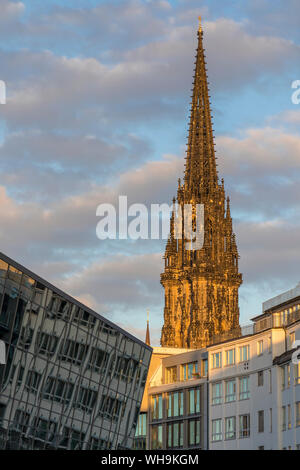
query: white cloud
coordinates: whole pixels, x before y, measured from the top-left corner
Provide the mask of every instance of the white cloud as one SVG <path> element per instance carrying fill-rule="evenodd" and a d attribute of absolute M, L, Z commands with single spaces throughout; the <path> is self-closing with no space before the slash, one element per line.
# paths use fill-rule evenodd
<path fill-rule="evenodd" d="M 1 0 L 0 3 L 1 16 L 0 17 L 0 23 L 10 22 L 12 20 L 19 17 L 25 10 L 25 6 L 24 3 L 20 2 L 12 2 L 8 0 Z"/>

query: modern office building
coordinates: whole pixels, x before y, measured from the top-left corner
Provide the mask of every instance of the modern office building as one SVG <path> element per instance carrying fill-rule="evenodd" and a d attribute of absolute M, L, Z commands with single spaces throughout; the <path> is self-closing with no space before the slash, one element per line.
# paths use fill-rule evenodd
<path fill-rule="evenodd" d="M 103 449 L 132 448 L 133 441 L 152 351 L 150 347 L 7 257 L 0 253 L 0 340 L 5 343 L 6 363 L 0 366 L 0 449 Z"/>
<path fill-rule="evenodd" d="M 209 373 L 209 448 L 214 450 L 223 449 L 266 449 L 270 450 L 291 449 L 300 449 L 300 366 L 295 361 L 296 341 L 300 341 L 300 284 L 296 288 L 271 299 L 263 304 L 263 314 L 254 318 L 252 333 L 208 347 Z"/>
<path fill-rule="evenodd" d="M 207 367 L 207 352 L 203 350 L 191 350 L 181 353 L 173 354 L 161 359 L 161 363 L 150 379 L 147 396 L 148 400 L 147 441 L 147 448 L 152 449 L 207 449 L 208 422 Z"/>
<path fill-rule="evenodd" d="M 149 368 L 148 375 L 145 388 L 145 391 L 142 402 L 139 415 L 134 442 L 134 448 L 137 450 L 144 450 L 148 448 L 147 439 L 150 414 L 148 412 L 148 390 L 152 377 L 156 375 L 158 370 L 162 370 L 162 360 L 173 355 L 176 355 L 188 351 L 188 349 L 169 348 L 153 347 L 153 351 Z M 147 320 L 146 341 L 150 345 L 149 323 Z"/>

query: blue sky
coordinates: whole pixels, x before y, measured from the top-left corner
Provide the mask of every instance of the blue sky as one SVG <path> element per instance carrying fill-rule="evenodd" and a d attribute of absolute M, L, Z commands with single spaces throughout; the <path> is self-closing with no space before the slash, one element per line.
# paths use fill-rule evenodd
<path fill-rule="evenodd" d="M 7 83 L 7 104 L 0 107 L 0 250 L 19 261 L 140 337 L 144 337 L 146 310 L 150 310 L 153 344 L 158 344 L 163 315 L 163 291 L 159 283 L 165 241 L 99 241 L 96 237 L 96 207 L 103 202 L 116 203 L 119 194 L 127 194 L 130 202 L 158 203 L 171 201 L 183 171 L 198 16 L 202 15 L 220 177 L 224 177 L 226 190 L 230 196 L 244 282 L 240 290 L 241 323 L 261 312 L 261 302 L 300 282 L 299 253 L 300 106 L 291 102 L 291 82 L 300 78 L 300 3 L 296 0 L 196 1 L 192 0 L 54 1 L 18 1 L 0 0 L 0 78 Z"/>

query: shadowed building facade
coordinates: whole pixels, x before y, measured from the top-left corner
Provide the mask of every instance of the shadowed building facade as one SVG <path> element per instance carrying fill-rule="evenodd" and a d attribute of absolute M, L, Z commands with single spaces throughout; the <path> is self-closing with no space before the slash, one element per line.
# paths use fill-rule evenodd
<path fill-rule="evenodd" d="M 235 237 L 233 232 L 229 198 L 226 199 L 223 179 L 220 184 L 218 177 L 211 117 L 208 86 L 203 45 L 203 33 L 200 25 L 198 32 L 198 43 L 192 101 L 184 181 L 179 181 L 176 202 L 182 210 L 184 226 L 184 206 L 190 204 L 192 208 L 192 228 L 196 231 L 196 205 L 204 205 L 204 242 L 201 248 L 192 249 L 185 237 L 183 228 L 181 237 L 175 236 L 176 224 L 175 211 L 173 211 L 170 224 L 170 233 L 165 252 L 165 269 L 160 279 L 165 291 L 164 325 L 162 329 L 161 342 L 162 347 L 195 348 L 205 347 L 213 337 L 239 328 L 238 290 L 243 278 L 238 269 L 238 252 Z"/>

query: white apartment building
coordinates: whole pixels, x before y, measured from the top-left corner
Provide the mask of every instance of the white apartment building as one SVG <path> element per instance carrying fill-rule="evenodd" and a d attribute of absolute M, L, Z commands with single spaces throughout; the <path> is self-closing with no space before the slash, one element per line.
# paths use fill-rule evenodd
<path fill-rule="evenodd" d="M 253 319 L 253 333 L 208 347 L 209 387 L 209 449 L 215 450 L 254 449 L 300 449 L 300 366 L 292 362 L 294 352 L 293 345 L 296 340 L 300 340 L 300 286 L 271 299 L 263 304 L 263 314 Z"/>

